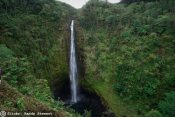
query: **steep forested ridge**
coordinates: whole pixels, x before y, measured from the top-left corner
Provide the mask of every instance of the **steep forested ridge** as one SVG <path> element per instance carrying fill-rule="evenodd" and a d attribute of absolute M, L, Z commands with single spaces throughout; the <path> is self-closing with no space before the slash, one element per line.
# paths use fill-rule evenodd
<path fill-rule="evenodd" d="M 143 1 L 139 2 L 135 2 L 128 4 L 112 4 L 104 2 L 90 0 L 82 9 L 79 14 L 79 20 L 85 33 L 84 40 L 84 47 L 86 75 L 87 80 L 93 88 L 98 90 L 110 106 L 113 106 L 113 110 L 118 114 L 129 116 L 135 116 L 123 109 L 119 113 L 120 107 L 114 106 L 119 104 L 114 97 L 116 97 L 111 90 L 115 90 L 115 93 L 120 96 L 125 103 L 132 102 L 133 107 L 128 108 L 135 108 L 138 112 L 139 116 L 155 117 L 161 116 L 160 112 L 166 117 L 173 117 L 175 114 L 174 106 L 175 106 L 174 100 L 175 74 L 175 63 L 174 65 L 175 57 L 175 20 L 175 1 L 170 0 L 166 1 L 146 2 Z"/>
<path fill-rule="evenodd" d="M 65 74 L 68 74 L 67 52 L 68 41 L 69 37 L 68 33 L 69 33 L 68 29 L 70 18 L 74 13 L 75 9 L 70 6 L 63 3 L 57 2 L 53 0 L 1 0 L 0 3 L 0 62 L 0 68 L 3 72 L 2 79 L 3 79 L 1 87 L 0 109 L 5 110 L 9 110 L 13 111 L 18 110 L 22 111 L 26 110 L 37 111 L 48 111 L 50 110 L 55 111 L 59 110 L 58 113 L 62 113 L 61 111 L 67 109 L 62 109 L 63 107 L 62 103 L 54 101 L 52 91 L 51 93 L 52 84 L 55 79 L 60 79 L 65 77 Z M 14 92 L 14 94 L 10 94 L 14 89 L 4 84 L 6 80 L 11 86 L 16 88 L 18 92 Z M 59 116 L 68 116 L 71 114 L 64 112 Z M 30 99 L 25 99 L 28 97 L 33 97 Z M 34 100 L 37 98 L 38 102 Z M 15 97 L 10 95 L 16 95 Z M 58 117 L 58 114 L 54 115 Z M 37 104 L 40 102 L 42 104 Z"/>
<path fill-rule="evenodd" d="M 0 68 L 3 72 L 1 77 L 0 92 L 0 110 L 21 111 L 29 110 L 32 111 L 53 111 L 55 116 L 65 117 L 70 116 L 81 116 L 69 108 L 63 106 L 62 102 L 54 100 L 53 94 L 54 86 L 62 86 L 64 79 L 69 77 L 68 53 L 69 49 L 69 40 L 70 36 L 69 27 L 72 18 L 76 19 L 75 23 L 77 46 L 80 80 L 80 84 L 89 90 L 98 94 L 106 107 L 109 108 L 109 112 L 114 113 L 118 117 L 175 117 L 175 37 L 175 0 L 123 0 L 118 4 L 112 4 L 102 0 L 91 0 L 82 8 L 77 10 L 66 4 L 52 0 L 0 0 Z M 86 111 L 87 115 L 88 116 L 90 112 Z"/>

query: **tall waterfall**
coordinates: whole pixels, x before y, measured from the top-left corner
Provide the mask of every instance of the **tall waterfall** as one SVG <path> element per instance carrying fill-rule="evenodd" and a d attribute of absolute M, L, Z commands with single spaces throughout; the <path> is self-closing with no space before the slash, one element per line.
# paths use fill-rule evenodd
<path fill-rule="evenodd" d="M 71 85 L 70 83 L 71 87 L 71 101 L 72 103 L 76 103 L 78 99 L 77 100 L 78 96 L 78 92 L 77 89 L 78 91 L 77 84 L 78 86 L 77 75 L 77 67 L 76 56 L 75 47 L 75 43 L 74 28 L 74 20 L 72 20 L 70 28 L 71 28 L 71 37 L 70 52 L 70 81 Z"/>

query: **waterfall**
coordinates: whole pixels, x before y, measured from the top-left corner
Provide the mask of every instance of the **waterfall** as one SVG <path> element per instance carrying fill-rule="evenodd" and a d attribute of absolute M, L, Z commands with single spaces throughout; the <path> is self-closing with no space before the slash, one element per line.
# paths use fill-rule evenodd
<path fill-rule="evenodd" d="M 70 77 L 71 93 L 71 101 L 72 103 L 76 103 L 78 99 L 77 100 L 78 95 L 78 91 L 76 90 L 78 90 L 77 85 L 78 85 L 77 76 L 77 67 L 76 56 L 75 47 L 75 43 L 74 28 L 74 20 L 72 20 L 70 28 L 71 28 L 71 37 L 70 52 Z"/>

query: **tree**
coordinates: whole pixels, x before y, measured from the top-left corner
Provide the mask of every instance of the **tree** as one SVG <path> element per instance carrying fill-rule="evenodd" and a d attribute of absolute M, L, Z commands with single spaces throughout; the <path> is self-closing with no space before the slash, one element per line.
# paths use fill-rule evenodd
<path fill-rule="evenodd" d="M 159 105 L 158 106 L 161 112 L 167 117 L 174 117 L 175 115 L 175 91 L 173 91 L 165 94 L 167 95 L 165 96 L 164 100 L 160 101 Z"/>
<path fill-rule="evenodd" d="M 155 110 L 152 110 L 148 112 L 145 116 L 146 117 L 163 117 L 161 113 L 159 111 Z"/>
<path fill-rule="evenodd" d="M 130 3 L 143 1 L 147 2 L 156 1 L 158 0 L 121 0 L 122 3 Z"/>

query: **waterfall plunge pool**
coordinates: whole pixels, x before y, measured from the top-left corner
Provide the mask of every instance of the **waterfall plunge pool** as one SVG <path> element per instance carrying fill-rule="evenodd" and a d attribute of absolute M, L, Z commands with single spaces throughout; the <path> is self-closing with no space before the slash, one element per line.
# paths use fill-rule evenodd
<path fill-rule="evenodd" d="M 55 100 L 57 100 L 59 99 L 65 103 L 65 106 L 69 106 L 77 112 L 81 114 L 82 115 L 84 114 L 85 110 L 91 111 L 91 117 L 115 117 L 113 113 L 111 113 L 107 112 L 107 109 L 103 104 L 99 96 L 95 93 L 90 92 L 86 89 L 81 86 L 79 86 L 79 98 L 81 98 L 77 100 L 79 100 L 77 103 L 71 104 L 71 95 L 70 82 L 68 78 L 64 81 L 61 87 L 55 87 L 53 92 Z"/>

